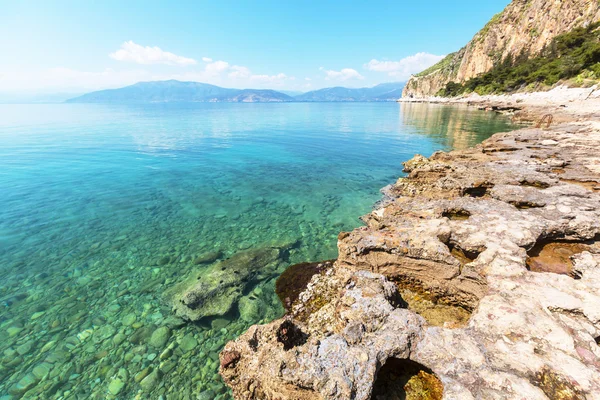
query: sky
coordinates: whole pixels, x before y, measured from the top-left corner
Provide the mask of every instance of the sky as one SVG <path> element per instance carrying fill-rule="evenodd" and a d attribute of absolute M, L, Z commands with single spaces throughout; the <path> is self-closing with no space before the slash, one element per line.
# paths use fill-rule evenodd
<path fill-rule="evenodd" d="M 0 93 L 81 93 L 94 90 L 121 87 L 141 81 L 174 79 L 209 83 L 233 88 L 269 88 L 277 90 L 306 91 L 332 86 L 365 87 L 385 82 L 403 81 L 465 45 L 486 22 L 508 4 L 509 0 L 456 0 L 286 1 L 238 0 L 154 1 L 150 0 L 54 1 L 0 0 Z"/>

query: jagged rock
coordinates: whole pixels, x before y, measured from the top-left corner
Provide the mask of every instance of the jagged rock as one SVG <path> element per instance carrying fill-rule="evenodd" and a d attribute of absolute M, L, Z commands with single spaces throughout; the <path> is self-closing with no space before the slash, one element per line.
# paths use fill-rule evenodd
<path fill-rule="evenodd" d="M 379 393 L 375 382 L 387 380 L 383 376 L 405 376 L 405 365 L 418 365 L 405 385 L 383 385 L 398 391 L 398 398 L 411 398 L 409 391 L 418 391 L 446 399 L 600 399 L 600 193 L 594 188 L 600 180 L 600 124 L 592 122 L 556 125 L 548 130 L 528 129 L 496 135 L 472 150 L 433 154 L 429 159 L 419 156 L 405 164 L 408 175 L 386 190 L 388 200 L 363 219 L 367 226 L 339 234 L 339 258 L 333 266 L 314 276 L 284 318 L 263 326 L 254 326 L 234 341 L 227 344 L 221 356 L 221 374 L 238 399 L 369 399 Z M 435 326 L 406 306 L 397 289 L 409 288 L 423 298 L 462 307 L 473 313 L 467 323 Z M 567 241 L 569 250 L 560 257 L 570 268 L 552 273 L 527 269 L 540 246 L 555 242 L 558 249 Z M 235 363 L 227 361 L 235 354 Z"/>
<path fill-rule="evenodd" d="M 296 264 L 288 267 L 279 277 L 276 282 L 276 293 L 287 311 L 290 311 L 293 305 L 298 298 L 301 292 L 303 292 L 314 274 L 319 273 L 331 266 L 334 260 L 330 260 L 328 261 Z"/>
<path fill-rule="evenodd" d="M 165 299 L 172 307 L 177 315 L 188 320 L 196 321 L 204 317 L 225 315 L 241 296 L 244 288 L 261 274 L 266 276 L 273 273 L 276 268 L 282 252 L 288 247 L 265 247 L 237 253 L 231 257 L 221 261 L 204 270 L 196 272 L 182 282 L 165 292 Z"/>

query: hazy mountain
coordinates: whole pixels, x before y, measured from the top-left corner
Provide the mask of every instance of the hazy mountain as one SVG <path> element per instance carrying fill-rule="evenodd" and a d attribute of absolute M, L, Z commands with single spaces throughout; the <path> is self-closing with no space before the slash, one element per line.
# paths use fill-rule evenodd
<path fill-rule="evenodd" d="M 278 102 L 295 101 L 292 97 L 274 90 L 236 89 L 224 88 L 209 84 L 194 82 L 182 82 L 174 80 L 164 81 L 142 82 L 129 86 L 117 89 L 104 90 L 92 92 L 66 101 L 72 103 L 130 103 L 195 102 Z"/>
<path fill-rule="evenodd" d="M 359 101 L 394 101 L 400 98 L 405 84 L 404 82 L 393 82 L 391 83 L 385 83 L 369 88 L 352 88 L 336 87 L 326 88 L 305 93 L 293 98 L 297 101 L 317 102 Z"/>
<path fill-rule="evenodd" d="M 287 90 L 279 90 L 279 92 L 286 94 L 292 97 L 294 97 L 302 94 L 306 92 L 301 91 Z"/>
<path fill-rule="evenodd" d="M 368 88 L 349 88 L 339 87 L 327 88 L 300 94 L 294 97 L 278 91 L 261 89 L 236 89 L 224 88 L 209 84 L 194 82 L 182 82 L 174 80 L 164 81 L 142 82 L 122 88 L 97 91 L 66 100 L 70 103 L 153 103 L 176 102 L 287 102 L 298 101 L 303 102 L 332 101 L 396 101 L 400 96 L 405 83 L 387 83 Z"/>

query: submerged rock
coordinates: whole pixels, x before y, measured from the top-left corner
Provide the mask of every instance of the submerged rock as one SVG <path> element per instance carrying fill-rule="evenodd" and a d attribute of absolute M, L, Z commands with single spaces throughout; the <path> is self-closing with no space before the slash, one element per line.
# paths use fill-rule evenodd
<path fill-rule="evenodd" d="M 194 264 L 204 264 L 211 263 L 222 257 L 222 252 L 223 251 L 219 250 L 217 251 L 213 251 L 206 253 L 203 254 L 195 258 L 193 261 Z"/>
<path fill-rule="evenodd" d="M 163 348 L 169 340 L 171 332 L 169 328 L 165 326 L 156 329 L 152 334 L 150 338 L 149 344 L 156 348 Z"/>
<path fill-rule="evenodd" d="M 177 315 L 183 318 L 194 321 L 211 316 L 221 316 L 227 313 L 238 301 L 247 285 L 254 281 L 262 275 L 266 276 L 273 274 L 278 265 L 283 249 L 278 247 L 266 247 L 237 253 L 231 257 L 214 264 L 206 270 L 201 270 L 192 274 L 189 278 L 165 292 L 165 298 L 172 307 Z"/>

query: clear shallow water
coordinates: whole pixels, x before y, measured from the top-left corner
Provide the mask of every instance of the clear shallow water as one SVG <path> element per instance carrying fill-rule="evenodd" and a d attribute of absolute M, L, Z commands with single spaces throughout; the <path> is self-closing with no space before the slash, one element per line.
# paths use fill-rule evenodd
<path fill-rule="evenodd" d="M 53 399 L 142 398 L 225 398 L 229 396 L 217 375 L 218 353 L 224 344 L 252 324 L 279 317 L 283 311 L 273 289 L 276 276 L 289 264 L 335 258 L 337 233 L 360 226 L 359 216 L 367 213 L 380 196 L 379 189 L 401 176 L 401 163 L 418 153 L 428 156 L 434 151 L 471 146 L 497 132 L 515 128 L 503 117 L 462 107 L 397 103 L 215 104 L 114 106 L 84 105 L 0 105 L 0 338 L 0 398 L 49 398 Z M 249 287 L 242 301 L 225 316 L 183 326 L 164 303 L 161 294 L 191 273 L 201 274 L 206 267 L 194 261 L 211 251 L 221 251 L 223 259 L 238 252 L 286 242 L 296 243 L 285 258 L 277 261 L 276 272 Z M 167 325 L 166 337 L 152 333 Z"/>

